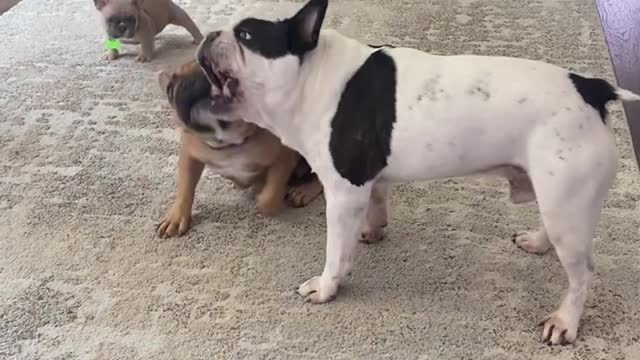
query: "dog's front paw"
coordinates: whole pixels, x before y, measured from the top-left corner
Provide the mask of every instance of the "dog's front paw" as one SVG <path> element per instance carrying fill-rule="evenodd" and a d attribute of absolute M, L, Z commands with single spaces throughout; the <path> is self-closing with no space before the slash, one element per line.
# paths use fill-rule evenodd
<path fill-rule="evenodd" d="M 272 217 L 277 215 L 283 210 L 284 206 L 284 200 L 274 195 L 267 191 L 261 191 L 256 197 L 256 206 L 258 210 L 261 214 L 265 216 Z"/>
<path fill-rule="evenodd" d="M 539 230 L 534 232 L 522 231 L 519 232 L 512 237 L 512 241 L 520 248 L 530 253 L 543 254 L 550 250 L 551 246 L 552 246 L 544 230 Z"/>
<path fill-rule="evenodd" d="M 102 55 L 102 59 L 105 60 L 109 61 L 113 61 L 117 59 L 119 54 L 117 53 L 119 52 L 111 51 L 107 51 Z"/>
<path fill-rule="evenodd" d="M 141 63 L 145 63 L 151 61 L 151 57 L 143 54 L 141 54 L 137 56 L 136 60 Z"/>
<path fill-rule="evenodd" d="M 334 300 L 337 294 L 338 284 L 336 281 L 327 280 L 321 276 L 316 276 L 305 282 L 299 286 L 297 293 L 304 297 L 306 301 L 316 305 Z"/>
<path fill-rule="evenodd" d="M 167 212 L 159 225 L 157 230 L 158 236 L 168 238 L 166 237 L 180 236 L 184 235 L 189 229 L 191 218 L 191 212 L 190 207 L 177 204 L 174 204 Z"/>
<path fill-rule="evenodd" d="M 577 335 L 578 325 L 577 321 L 571 321 L 561 314 L 561 311 L 557 311 L 552 314 L 542 321 L 541 325 L 544 325 L 542 338 L 544 343 L 548 345 L 564 345 L 573 343 L 576 339 Z"/>

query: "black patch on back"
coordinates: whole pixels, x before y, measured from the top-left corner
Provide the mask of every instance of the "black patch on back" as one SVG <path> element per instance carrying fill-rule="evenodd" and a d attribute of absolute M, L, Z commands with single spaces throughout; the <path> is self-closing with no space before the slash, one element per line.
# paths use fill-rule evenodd
<path fill-rule="evenodd" d="M 369 47 L 376 49 L 385 48 L 383 47 L 391 48 L 395 48 L 395 46 L 390 44 L 386 44 L 378 45 L 368 44 Z"/>
<path fill-rule="evenodd" d="M 613 86 L 603 79 L 593 78 L 586 78 L 574 73 L 569 73 L 569 77 L 573 83 L 576 89 L 586 103 L 588 104 L 598 111 L 604 124 L 607 113 L 606 104 L 610 101 L 617 100 L 618 97 Z"/>
<path fill-rule="evenodd" d="M 198 68 L 197 70 L 178 80 L 173 80 L 168 91 L 170 101 L 172 100 L 177 114 L 180 120 L 187 126 L 192 126 L 191 115 L 191 110 L 195 103 L 198 101 L 209 97 L 210 91 L 210 84 L 202 69 Z"/>
<path fill-rule="evenodd" d="M 331 123 L 331 133 L 329 147 L 334 165 L 340 175 L 350 181 L 353 185 L 360 186 L 376 177 L 387 165 L 387 159 L 390 153 L 392 131 L 396 118 L 396 66 L 394 61 L 385 51 L 380 50 L 372 53 L 369 57 L 346 84 L 340 99 L 336 113 Z"/>

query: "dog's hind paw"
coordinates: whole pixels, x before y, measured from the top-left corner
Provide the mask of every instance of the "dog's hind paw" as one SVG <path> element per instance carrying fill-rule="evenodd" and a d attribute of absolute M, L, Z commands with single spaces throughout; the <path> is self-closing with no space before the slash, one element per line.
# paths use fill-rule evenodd
<path fill-rule="evenodd" d="M 530 253 L 543 254 L 547 252 L 552 246 L 548 238 L 545 230 L 539 230 L 534 232 L 522 231 L 518 233 L 513 235 L 512 240 L 518 247 Z"/>
<path fill-rule="evenodd" d="M 573 324 L 563 318 L 559 311 L 557 311 L 549 316 L 539 324 L 544 326 L 542 340 L 546 345 L 564 345 L 573 343 L 576 340 L 578 324 L 577 323 Z"/>
<path fill-rule="evenodd" d="M 359 241 L 367 244 L 371 244 L 376 243 L 380 241 L 384 238 L 384 227 L 380 226 L 376 226 L 372 227 L 367 226 L 361 233 Z"/>

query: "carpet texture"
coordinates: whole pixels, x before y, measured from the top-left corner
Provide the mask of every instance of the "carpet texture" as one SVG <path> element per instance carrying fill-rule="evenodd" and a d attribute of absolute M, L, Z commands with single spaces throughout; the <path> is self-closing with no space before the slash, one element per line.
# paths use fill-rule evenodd
<path fill-rule="evenodd" d="M 565 289 L 566 276 L 554 253 L 537 257 L 518 250 L 509 239 L 514 232 L 538 226 L 535 206 L 513 206 L 506 201 L 506 183 L 491 178 L 457 179 L 395 186 L 391 201 L 391 216 L 385 242 L 370 246 L 359 245 L 354 272 L 335 302 L 320 306 L 305 304 L 293 291 L 298 284 L 321 271 L 324 259 L 324 200 L 304 209 L 288 211 L 276 220 L 258 216 L 249 195 L 207 172 L 196 196 L 194 228 L 184 238 L 163 240 L 155 237 L 155 226 L 174 196 L 177 143 L 170 110 L 155 81 L 154 72 L 190 58 L 195 50 L 185 30 L 171 27 L 157 38 L 157 57 L 151 64 L 138 64 L 132 55 L 110 64 L 101 60 L 103 33 L 90 0 L 24 0 L 0 17 L 0 80 L 0 359 L 636 359 L 640 358 L 639 179 L 621 106 L 611 106 L 611 120 L 623 160 L 595 238 L 596 273 L 576 345 L 550 348 L 540 343 L 541 328 L 535 326 L 557 306 Z M 518 56 L 543 60 L 613 81 L 611 67 L 594 6 L 586 0 L 332 0 L 327 24 L 363 41 L 411 46 L 439 54 L 469 53 Z M 299 1 L 245 1 L 179 0 L 205 33 L 249 14 L 270 17 L 284 17 L 300 5 Z"/>

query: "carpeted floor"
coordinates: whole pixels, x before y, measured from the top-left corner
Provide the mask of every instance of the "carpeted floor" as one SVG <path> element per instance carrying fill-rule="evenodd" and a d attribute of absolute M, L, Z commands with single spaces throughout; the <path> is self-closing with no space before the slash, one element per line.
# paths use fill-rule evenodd
<path fill-rule="evenodd" d="M 324 255 L 324 201 L 270 220 L 257 216 L 248 193 L 236 191 L 229 183 L 207 174 L 199 187 L 195 208 L 195 227 L 185 238 L 164 240 L 154 236 L 155 225 L 174 195 L 177 141 L 169 108 L 154 81 L 154 71 L 190 58 L 195 50 L 185 30 L 170 28 L 158 38 L 158 58 L 149 64 L 137 64 L 131 56 L 110 64 L 101 60 L 103 35 L 91 0 L 24 0 L 0 17 L 0 80 L 0 359 L 571 359 L 640 359 L 640 258 L 638 243 L 640 184 L 621 107 L 613 105 L 611 117 L 622 158 L 618 179 L 607 203 L 595 243 L 596 276 L 576 345 L 550 348 L 540 343 L 538 322 L 556 307 L 565 288 L 566 277 L 555 255 L 535 256 L 518 251 L 510 241 L 511 233 L 538 225 L 535 207 L 509 205 L 504 182 L 486 179 L 462 179 L 396 186 L 392 198 L 392 214 L 385 241 L 373 246 L 359 246 L 355 271 L 335 302 L 321 306 L 306 305 L 293 291 L 300 282 L 322 270 Z M 468 53 L 520 56 L 539 59 L 614 80 L 593 2 L 584 0 L 332 0 L 328 24 L 363 41 L 411 46 L 441 54 Z M 180 2 L 206 32 L 247 14 L 272 17 L 288 15 L 300 2 L 187 0 Z"/>

